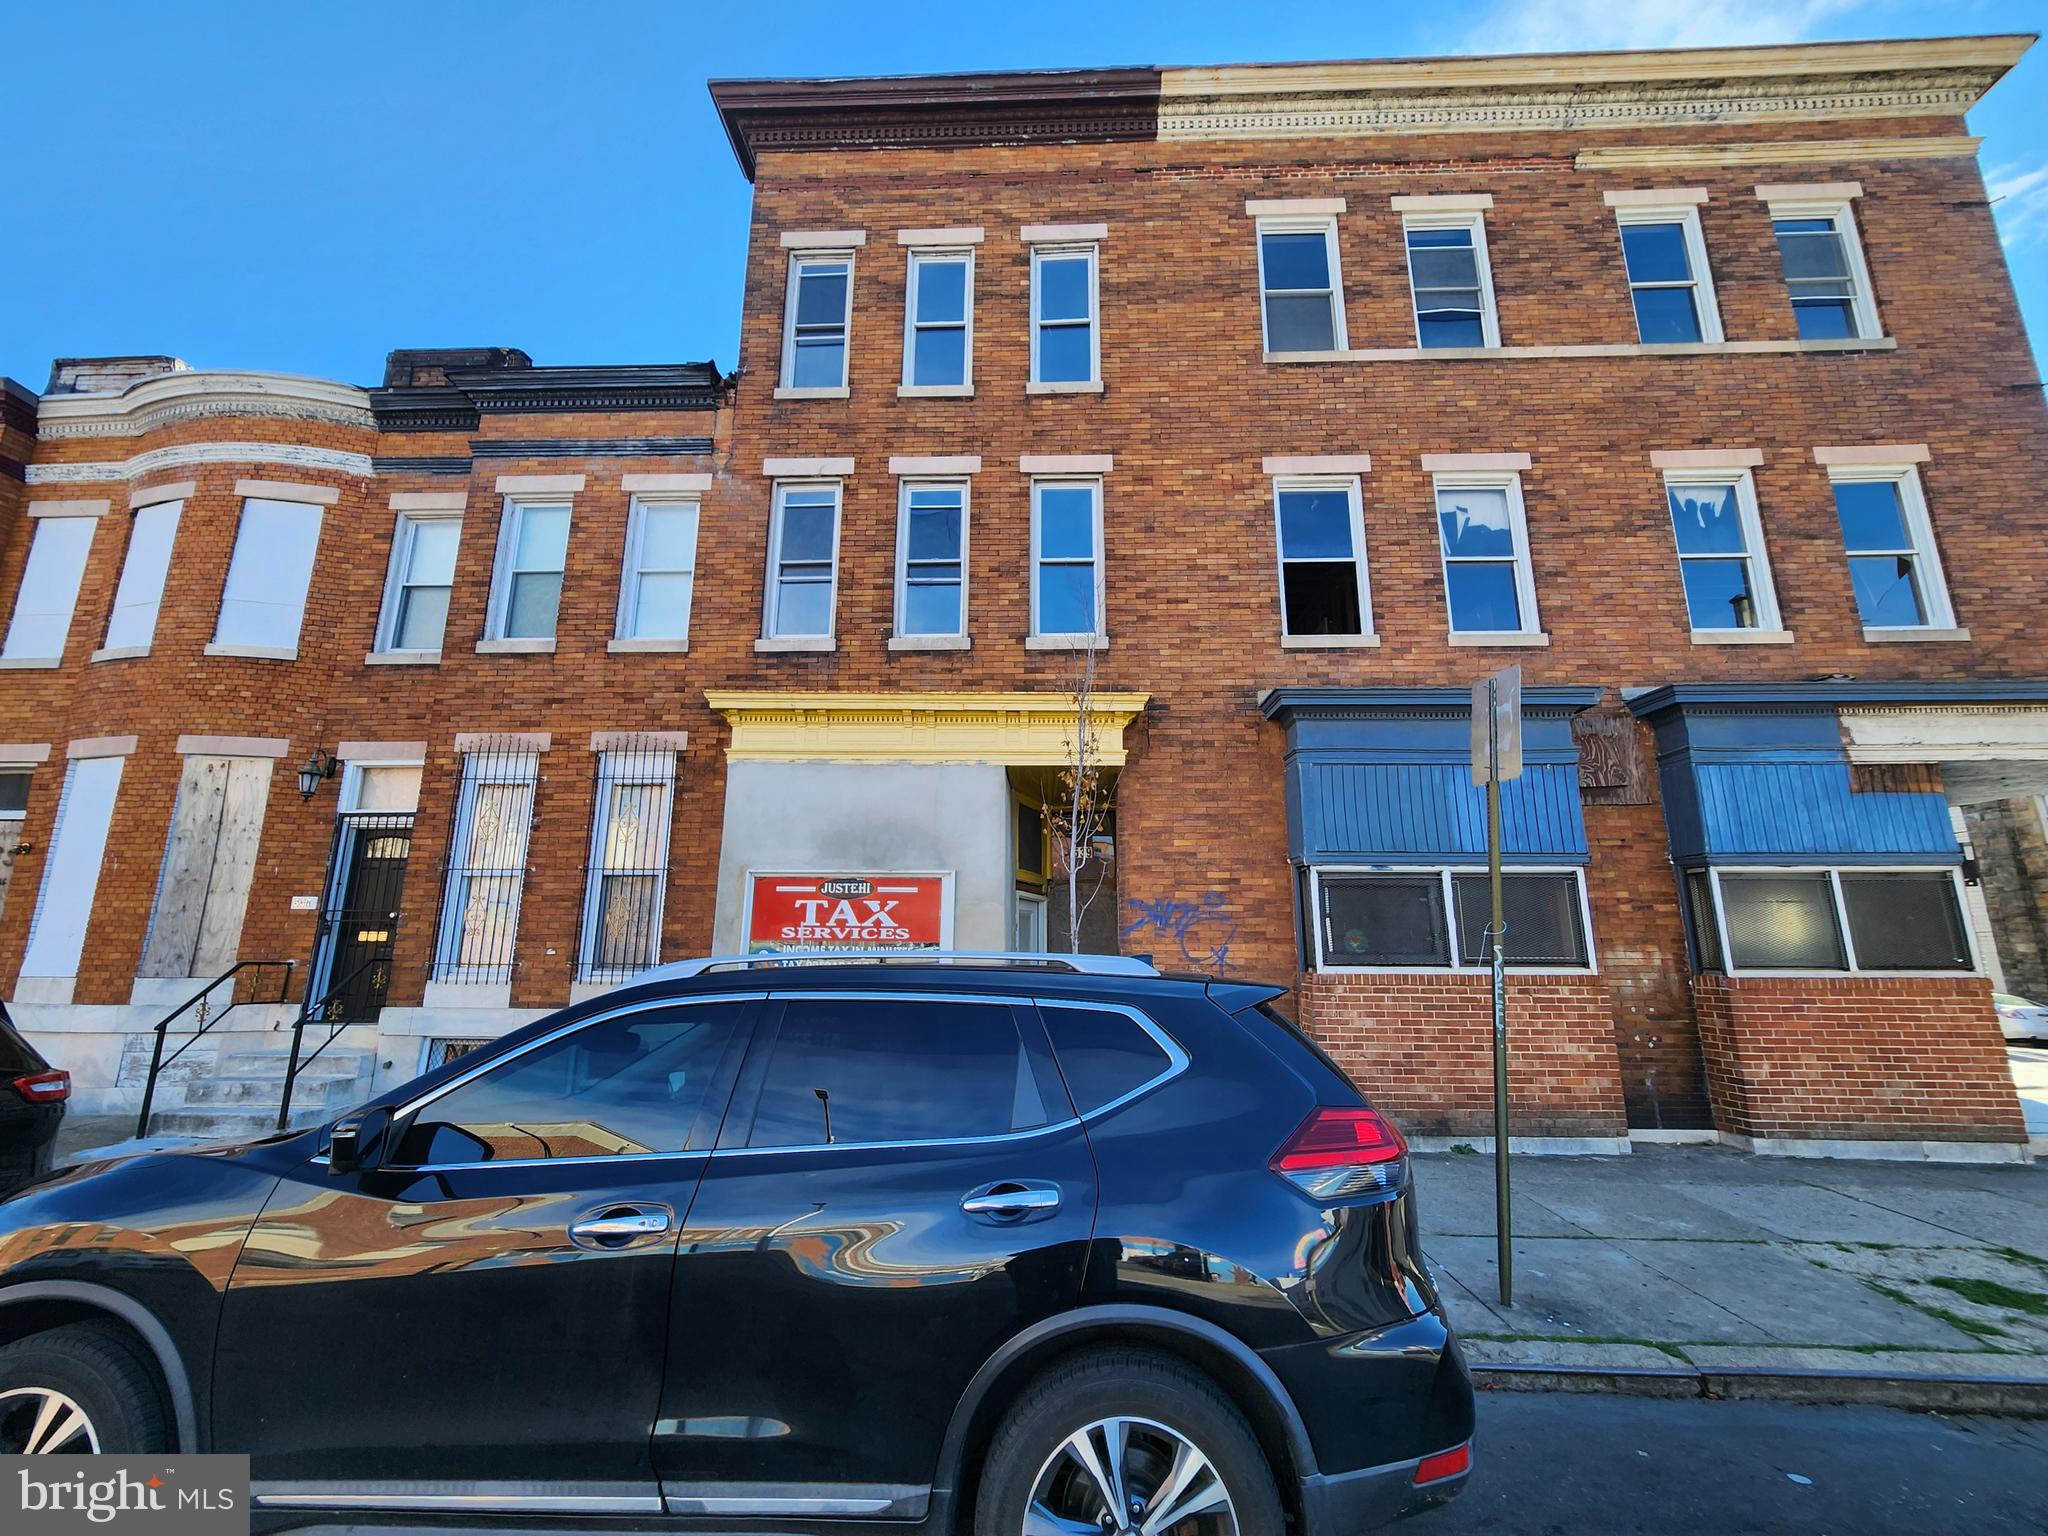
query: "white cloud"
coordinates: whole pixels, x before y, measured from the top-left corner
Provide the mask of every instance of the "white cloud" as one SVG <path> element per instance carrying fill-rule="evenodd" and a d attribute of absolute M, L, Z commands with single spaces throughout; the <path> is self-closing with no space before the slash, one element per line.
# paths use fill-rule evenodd
<path fill-rule="evenodd" d="M 2017 249 L 2048 237 L 2048 159 L 2043 159 L 2030 166 L 2017 162 L 1993 168 L 1986 174 L 1986 187 L 2003 241 L 2009 249 Z"/>
<path fill-rule="evenodd" d="M 1495 0 L 1464 40 L 1466 51 L 1493 53 L 1785 43 L 1809 39 L 1836 18 L 1867 7 L 1867 0 Z"/>

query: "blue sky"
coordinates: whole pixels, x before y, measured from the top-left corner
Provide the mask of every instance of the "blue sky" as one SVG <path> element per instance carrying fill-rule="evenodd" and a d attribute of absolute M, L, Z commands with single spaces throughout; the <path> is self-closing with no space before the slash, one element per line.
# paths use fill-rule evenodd
<path fill-rule="evenodd" d="M 123 3 L 10 7 L 0 133 L 12 163 L 0 212 L 0 370 L 39 390 L 54 355 L 168 351 L 199 367 L 248 367 L 375 383 L 388 348 L 514 344 L 545 364 L 734 359 L 749 196 L 703 88 L 711 76 L 1224 62 L 2044 30 L 2048 0 L 1447 0 L 1425 7 L 1197 0 L 966 5 L 897 0 L 885 7 L 757 0 L 742 5 L 476 3 Z M 2038 47 L 1971 118 L 2038 356 L 2048 354 L 2048 47 Z"/>

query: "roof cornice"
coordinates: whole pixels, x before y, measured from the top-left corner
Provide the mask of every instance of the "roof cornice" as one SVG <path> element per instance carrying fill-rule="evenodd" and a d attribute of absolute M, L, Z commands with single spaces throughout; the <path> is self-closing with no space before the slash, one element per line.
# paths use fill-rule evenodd
<path fill-rule="evenodd" d="M 1257 701 L 1265 717 L 1284 723 L 1299 717 L 1354 718 L 1375 715 L 1406 715 L 1441 712 L 1470 713 L 1472 690 L 1458 687 L 1360 687 L 1291 686 L 1268 689 Z M 1572 715 L 1593 707 L 1601 698 L 1602 688 L 1589 685 L 1528 685 L 1521 692 L 1524 713 L 1543 716 Z"/>
<path fill-rule="evenodd" d="M 189 370 L 165 373 L 145 378 L 117 392 L 45 395 L 38 405 L 38 435 L 44 442 L 132 436 L 172 424 L 212 418 L 272 418 L 370 429 L 373 425 L 368 392 L 352 386 L 299 376 L 258 372 Z"/>
<path fill-rule="evenodd" d="M 717 410 L 730 383 L 713 361 L 694 363 L 638 365 L 446 369 L 446 384 L 381 387 L 368 392 L 380 430 L 387 432 L 476 431 L 483 415 L 511 413 L 563 413 L 596 411 Z"/>
<path fill-rule="evenodd" d="M 1650 718 L 1675 710 L 1790 713 L 1834 711 L 1842 707 L 1894 707 L 2048 703 L 2048 679 L 1980 679 L 1949 681 L 1840 679 L 1805 682 L 1695 683 L 1669 684 L 1625 696 L 1626 705 L 1639 717 Z"/>

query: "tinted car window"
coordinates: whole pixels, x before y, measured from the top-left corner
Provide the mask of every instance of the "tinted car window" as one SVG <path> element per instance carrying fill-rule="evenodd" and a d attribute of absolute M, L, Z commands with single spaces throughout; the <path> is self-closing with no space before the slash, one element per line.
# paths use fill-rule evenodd
<path fill-rule="evenodd" d="M 1167 1052 L 1133 1019 L 1120 1011 L 1049 1006 L 1040 1009 L 1076 1111 L 1085 1116 L 1160 1075 L 1172 1064 Z"/>
<path fill-rule="evenodd" d="M 685 1150 L 746 1002 L 728 1002 L 629 1013 L 595 1023 L 507 1061 L 428 1104 L 402 1140 L 395 1161 L 401 1165 L 468 1163 L 512 1159 L 566 1159 Z"/>
<path fill-rule="evenodd" d="M 1047 1123 L 1046 1108 L 1007 1005 L 884 999 L 799 999 L 788 1002 L 763 1082 L 749 1139 L 750 1147 L 807 1146 L 827 1143 L 917 1141 L 998 1135 Z"/>

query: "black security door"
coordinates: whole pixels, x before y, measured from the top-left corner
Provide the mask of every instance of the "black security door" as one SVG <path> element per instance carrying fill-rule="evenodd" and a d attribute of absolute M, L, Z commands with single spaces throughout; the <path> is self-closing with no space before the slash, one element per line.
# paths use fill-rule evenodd
<path fill-rule="evenodd" d="M 330 994 L 322 1015 L 331 1022 L 374 1022 L 385 1000 L 413 827 L 410 814 L 345 817 L 338 829 L 335 868 L 323 922 L 333 941 L 326 985 Z"/>

